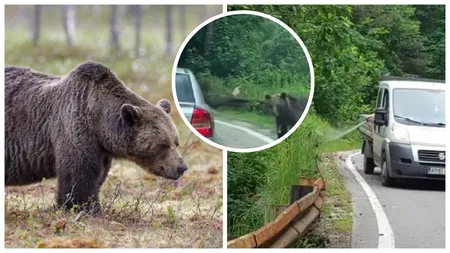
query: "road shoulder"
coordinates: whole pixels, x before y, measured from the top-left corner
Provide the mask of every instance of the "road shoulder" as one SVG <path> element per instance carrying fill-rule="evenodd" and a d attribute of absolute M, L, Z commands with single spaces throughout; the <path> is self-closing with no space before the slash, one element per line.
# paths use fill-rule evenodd
<path fill-rule="evenodd" d="M 352 233 L 351 248 L 377 248 L 379 235 L 378 230 L 377 220 L 371 204 L 366 195 L 363 188 L 357 181 L 351 171 L 347 167 L 346 162 L 346 158 L 358 151 L 348 151 L 344 152 L 339 152 L 334 155 L 334 160 L 336 161 L 337 167 L 344 182 L 346 187 L 351 195 L 353 225 L 352 228 Z"/>
<path fill-rule="evenodd" d="M 340 173 L 333 154 L 323 154 L 320 165 L 321 171 L 327 184 L 327 189 L 323 192 L 325 200 L 320 218 L 316 224 L 314 230 L 306 236 L 306 238 L 301 241 L 304 247 L 308 247 L 308 242 L 315 242 L 315 247 L 334 248 L 351 248 L 352 234 L 352 201 L 350 193 L 345 186 L 343 178 Z"/>

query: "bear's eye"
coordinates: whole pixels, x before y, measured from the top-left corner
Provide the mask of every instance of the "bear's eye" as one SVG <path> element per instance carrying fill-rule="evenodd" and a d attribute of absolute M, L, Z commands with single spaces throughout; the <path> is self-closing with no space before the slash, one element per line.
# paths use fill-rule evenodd
<path fill-rule="evenodd" d="M 166 144 L 160 144 L 160 148 L 163 149 L 169 149 L 170 147 L 170 145 Z"/>

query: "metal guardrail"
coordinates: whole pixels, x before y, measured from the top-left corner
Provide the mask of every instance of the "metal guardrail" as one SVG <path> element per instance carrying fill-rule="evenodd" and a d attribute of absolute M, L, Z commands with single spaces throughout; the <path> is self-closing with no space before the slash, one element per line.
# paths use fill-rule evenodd
<path fill-rule="evenodd" d="M 257 230 L 227 242 L 227 248 L 286 248 L 296 239 L 302 236 L 307 232 L 310 225 L 319 217 L 321 208 L 323 204 L 324 200 L 320 192 L 325 189 L 325 183 L 322 179 L 300 178 L 300 186 L 308 186 L 312 187 L 312 191 L 295 201 L 273 220 Z"/>

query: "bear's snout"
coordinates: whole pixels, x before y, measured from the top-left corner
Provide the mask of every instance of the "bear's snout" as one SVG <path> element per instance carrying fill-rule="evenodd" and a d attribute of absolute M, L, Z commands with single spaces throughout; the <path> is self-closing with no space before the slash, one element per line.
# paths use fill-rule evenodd
<path fill-rule="evenodd" d="M 182 175 L 186 172 L 188 168 L 186 164 L 185 163 L 184 161 L 181 166 L 177 169 L 179 174 Z"/>

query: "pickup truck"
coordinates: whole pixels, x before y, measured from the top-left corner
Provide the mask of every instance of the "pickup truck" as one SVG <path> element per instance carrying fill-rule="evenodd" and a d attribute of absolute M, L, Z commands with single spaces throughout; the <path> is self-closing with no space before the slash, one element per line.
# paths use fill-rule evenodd
<path fill-rule="evenodd" d="M 363 140 L 361 152 L 364 156 L 364 173 L 373 174 L 375 167 L 379 167 L 381 171 L 381 183 L 385 186 L 394 186 L 397 179 L 420 179 L 445 180 L 446 141 L 445 134 L 445 100 L 446 86 L 444 81 L 439 80 L 402 78 L 398 77 L 385 77 L 380 81 L 376 103 L 376 109 L 374 114 L 364 114 L 360 115 L 362 123 L 358 129 L 363 136 Z"/>

